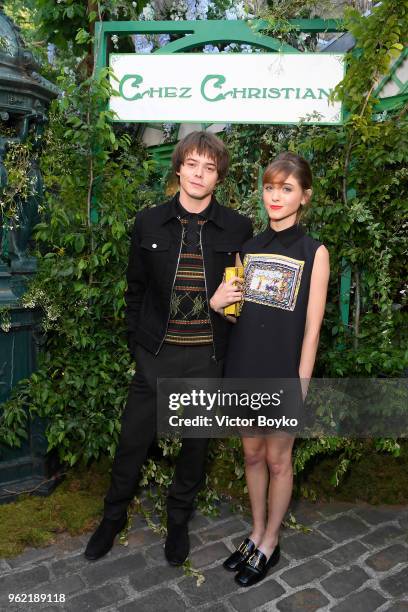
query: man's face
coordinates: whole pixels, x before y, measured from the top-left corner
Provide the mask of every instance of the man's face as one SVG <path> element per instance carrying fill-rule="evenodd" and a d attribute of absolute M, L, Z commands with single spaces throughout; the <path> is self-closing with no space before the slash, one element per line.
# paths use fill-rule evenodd
<path fill-rule="evenodd" d="M 197 200 L 202 200 L 213 193 L 218 180 L 218 176 L 217 167 L 215 161 L 205 155 L 199 155 L 195 150 L 186 155 L 184 162 L 177 173 L 180 180 L 180 193 Z"/>

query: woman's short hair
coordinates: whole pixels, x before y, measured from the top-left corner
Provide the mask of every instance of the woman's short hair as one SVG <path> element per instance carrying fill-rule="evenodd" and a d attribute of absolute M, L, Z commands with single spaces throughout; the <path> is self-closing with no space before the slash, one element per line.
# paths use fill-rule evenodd
<path fill-rule="evenodd" d="M 302 157 L 292 152 L 283 152 L 272 162 L 267 167 L 263 176 L 263 186 L 267 183 L 271 184 L 277 181 L 278 176 L 279 178 L 279 182 L 283 183 L 289 175 L 293 175 L 296 178 L 303 190 L 311 189 L 313 180 L 312 173 L 309 163 Z"/>
<path fill-rule="evenodd" d="M 210 132 L 202 131 L 194 131 L 179 141 L 172 155 L 172 165 L 174 173 L 179 172 L 181 166 L 189 154 L 195 151 L 200 155 L 205 155 L 214 161 L 217 167 L 218 178 L 221 182 L 225 177 L 228 171 L 229 163 L 229 154 L 222 140 Z"/>

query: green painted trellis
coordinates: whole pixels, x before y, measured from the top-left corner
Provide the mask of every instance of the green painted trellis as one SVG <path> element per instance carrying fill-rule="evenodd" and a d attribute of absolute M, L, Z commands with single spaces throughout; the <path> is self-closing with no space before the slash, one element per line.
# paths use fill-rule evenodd
<path fill-rule="evenodd" d="M 270 27 L 268 22 L 264 20 L 243 21 L 239 20 L 214 20 L 210 21 L 201 20 L 197 21 L 126 21 L 96 22 L 95 27 L 95 41 L 94 46 L 96 73 L 108 65 L 108 37 L 113 35 L 120 36 L 156 34 L 171 34 L 179 37 L 153 52 L 156 54 L 182 52 L 208 44 L 231 43 L 246 44 L 265 49 L 271 52 L 301 53 L 298 49 L 278 39 L 262 33 Z M 295 19 L 287 21 L 294 31 L 306 33 L 325 33 L 345 31 L 342 21 L 333 19 L 328 20 L 318 19 Z M 398 80 L 395 74 L 396 69 L 405 59 L 408 50 L 404 50 L 391 72 L 379 85 L 374 94 L 378 95 L 390 78 L 399 86 L 399 95 L 381 101 L 376 109 L 380 111 L 392 109 L 406 101 L 407 85 Z M 340 292 L 340 310 L 342 323 L 347 326 L 349 322 L 351 275 L 351 267 L 343 259 L 342 266 Z M 96 190 L 93 190 L 91 220 L 97 221 L 97 201 Z M 164 144 L 157 153 L 162 161 L 168 156 L 172 146 Z"/>
<path fill-rule="evenodd" d="M 107 66 L 107 38 L 112 35 L 125 36 L 140 34 L 167 34 L 180 35 L 181 37 L 154 51 L 155 54 L 185 51 L 208 44 L 231 43 L 248 44 L 266 49 L 273 52 L 288 52 L 299 53 L 299 50 L 275 38 L 262 34 L 270 25 L 264 20 L 255 20 L 250 22 L 239 20 L 215 20 L 211 21 L 200 20 L 196 21 L 127 21 L 96 22 L 95 27 L 95 54 L 97 71 Z M 333 32 L 345 31 L 340 20 L 304 19 L 289 20 L 289 25 L 299 32 L 310 33 Z"/>

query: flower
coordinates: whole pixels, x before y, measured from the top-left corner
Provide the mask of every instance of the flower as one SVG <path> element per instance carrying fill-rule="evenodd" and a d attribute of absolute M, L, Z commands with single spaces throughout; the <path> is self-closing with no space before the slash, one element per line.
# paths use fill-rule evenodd
<path fill-rule="evenodd" d="M 153 49 L 153 42 L 149 40 L 148 40 L 147 36 L 143 35 L 136 35 L 133 37 L 135 49 L 136 54 L 137 53 L 143 53 L 145 54 L 150 53 Z"/>
<path fill-rule="evenodd" d="M 163 33 L 165 34 L 159 34 L 157 38 L 157 40 L 159 47 L 164 47 L 170 40 L 170 36 L 171 35 Z"/>
<path fill-rule="evenodd" d="M 147 21 L 156 19 L 155 18 L 155 11 L 152 5 L 151 4 L 147 4 L 143 9 L 142 14 L 141 12 L 140 18 Z"/>
<path fill-rule="evenodd" d="M 209 44 L 204 46 L 203 51 L 205 53 L 219 53 L 219 51 L 218 47 Z"/>

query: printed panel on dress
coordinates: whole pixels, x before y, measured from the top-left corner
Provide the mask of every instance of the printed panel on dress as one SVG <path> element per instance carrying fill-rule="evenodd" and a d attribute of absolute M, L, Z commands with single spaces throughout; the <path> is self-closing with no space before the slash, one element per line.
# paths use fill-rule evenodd
<path fill-rule="evenodd" d="M 277 254 L 246 254 L 244 258 L 244 301 L 254 302 L 286 310 L 293 311 L 295 307 L 305 261 L 300 260 Z"/>

